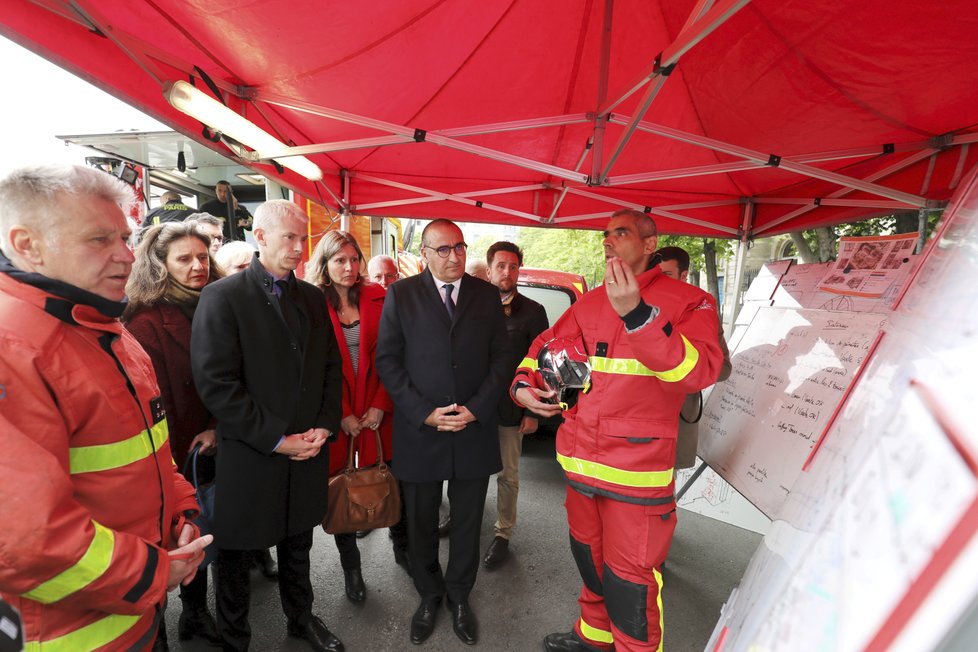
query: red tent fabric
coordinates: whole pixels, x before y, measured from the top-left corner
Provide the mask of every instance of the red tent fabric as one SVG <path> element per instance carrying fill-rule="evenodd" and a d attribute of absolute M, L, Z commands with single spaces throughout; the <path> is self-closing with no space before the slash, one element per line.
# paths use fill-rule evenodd
<path fill-rule="evenodd" d="M 624 205 L 651 211 L 663 232 L 727 237 L 764 236 L 898 210 L 940 206 L 978 160 L 978 83 L 978 4 L 964 0 L 927 4 L 890 0 L 385 0 L 369 3 L 257 0 L 12 1 L 0 16 L 1 33 L 65 67 L 188 135 L 200 137 L 201 123 L 171 108 L 161 93 L 164 82 L 191 79 L 205 91 L 201 70 L 220 87 L 228 105 L 289 145 L 320 145 L 309 156 L 324 172 L 320 184 L 257 162 L 254 167 L 312 198 L 362 214 L 601 229 L 608 213 Z"/>

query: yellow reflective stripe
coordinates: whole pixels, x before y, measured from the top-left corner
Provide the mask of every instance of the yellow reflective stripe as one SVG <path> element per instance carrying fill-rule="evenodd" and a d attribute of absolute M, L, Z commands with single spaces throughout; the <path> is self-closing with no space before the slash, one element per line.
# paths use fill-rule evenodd
<path fill-rule="evenodd" d="M 142 616 L 114 614 L 107 616 L 74 631 L 56 638 L 44 641 L 25 641 L 24 652 L 74 652 L 78 650 L 92 650 L 109 644 L 131 629 L 139 620 Z"/>
<path fill-rule="evenodd" d="M 103 575 L 110 564 L 114 547 L 114 533 L 93 520 L 95 533 L 86 551 L 77 563 L 22 595 L 30 599 L 46 604 L 58 601 L 85 587 Z"/>
<path fill-rule="evenodd" d="M 673 369 L 665 371 L 652 371 L 636 359 L 611 358 L 591 356 L 589 360 L 592 371 L 611 374 L 649 376 L 658 378 L 666 382 L 678 382 L 685 378 L 695 366 L 699 356 L 698 351 L 684 336 L 680 335 L 684 343 L 685 350 L 684 359 Z"/>
<path fill-rule="evenodd" d="M 577 458 L 568 457 L 557 453 L 557 460 L 565 471 L 627 487 L 648 488 L 666 487 L 673 481 L 673 470 L 640 472 L 624 470 L 590 461 Z"/>
<path fill-rule="evenodd" d="M 150 429 L 151 443 L 144 430 L 132 437 L 117 443 L 69 448 L 69 461 L 70 473 L 74 474 L 103 471 L 122 467 L 152 456 L 168 439 L 168 427 L 165 418 Z"/>
<path fill-rule="evenodd" d="M 581 632 L 585 637 L 591 641 L 608 644 L 613 644 L 613 635 L 611 631 L 604 630 L 596 628 L 588 624 L 582 617 L 579 621 Z"/>
<path fill-rule="evenodd" d="M 657 596 L 656 598 L 659 617 L 659 643 L 656 652 L 662 652 L 663 648 L 664 632 L 664 620 L 662 598 L 662 593 L 663 581 L 661 573 L 653 566 L 653 574 L 657 587 Z"/>
<path fill-rule="evenodd" d="M 538 367 L 537 359 L 526 357 L 519 364 L 517 368 L 527 368 L 533 371 L 537 371 Z"/>

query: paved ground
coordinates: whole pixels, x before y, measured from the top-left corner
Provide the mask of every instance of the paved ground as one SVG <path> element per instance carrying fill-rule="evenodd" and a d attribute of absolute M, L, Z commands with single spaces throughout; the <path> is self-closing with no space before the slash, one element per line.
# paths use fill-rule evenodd
<path fill-rule="evenodd" d="M 480 639 L 476 649 L 524 651 L 542 649 L 541 639 L 550 632 L 568 630 L 577 617 L 576 596 L 581 584 L 569 550 L 563 503 L 563 477 L 553 457 L 553 438 L 527 438 L 522 462 L 519 526 L 511 546 L 513 557 L 498 571 L 481 572 L 470 601 L 480 623 Z M 375 532 L 360 541 L 368 598 L 364 605 L 349 604 L 343 592 L 343 578 L 333 540 L 318 529 L 313 549 L 313 585 L 316 595 L 314 610 L 341 639 L 349 652 L 417 650 L 427 652 L 470 650 L 454 636 L 448 611 L 441 611 L 433 636 L 420 647 L 409 642 L 409 622 L 419 600 L 408 575 L 394 563 L 386 531 Z M 690 512 L 680 511 L 679 523 L 664 576 L 665 649 L 671 652 L 699 651 L 704 649 L 723 603 L 738 582 L 761 536 Z M 309 649 L 304 642 L 287 638 L 276 585 L 255 572 L 252 581 L 252 651 Z M 171 650 L 214 650 L 198 641 L 180 644 L 175 635 L 180 602 L 174 598 L 167 617 Z M 491 481 L 483 529 L 483 551 L 491 540 L 495 509 L 495 481 Z M 442 540 L 442 561 L 447 560 L 447 540 Z"/>

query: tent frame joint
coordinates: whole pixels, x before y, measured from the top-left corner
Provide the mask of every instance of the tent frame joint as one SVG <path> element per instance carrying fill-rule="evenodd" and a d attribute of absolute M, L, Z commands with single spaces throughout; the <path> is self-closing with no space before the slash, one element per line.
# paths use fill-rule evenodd
<path fill-rule="evenodd" d="M 425 142 L 427 134 L 427 130 L 416 128 L 414 131 L 413 138 L 415 142 Z"/>
<path fill-rule="evenodd" d="M 674 70 L 678 62 L 677 60 L 666 66 L 661 66 L 662 56 L 662 51 L 656 57 L 653 66 L 653 71 L 650 79 L 655 76 L 668 77 Z"/>

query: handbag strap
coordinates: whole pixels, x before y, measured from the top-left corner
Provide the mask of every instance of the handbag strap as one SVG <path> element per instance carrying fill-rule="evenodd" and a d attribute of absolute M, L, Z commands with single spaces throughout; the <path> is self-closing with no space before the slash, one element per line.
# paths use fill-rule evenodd
<path fill-rule="evenodd" d="M 198 455 L 201 449 L 202 444 L 198 443 L 190 453 L 185 461 L 183 469 L 183 475 L 187 477 L 188 466 L 190 466 L 191 474 L 190 479 L 195 491 L 199 491 L 199 485 L 197 471 L 197 463 Z"/>
<path fill-rule="evenodd" d="M 374 430 L 376 439 L 377 455 L 377 459 L 375 463 L 379 466 L 383 466 L 385 465 L 382 439 L 378 429 Z M 347 472 L 352 472 L 355 470 L 354 463 L 354 448 L 355 438 L 351 437 L 348 447 L 348 457 L 346 469 Z"/>

